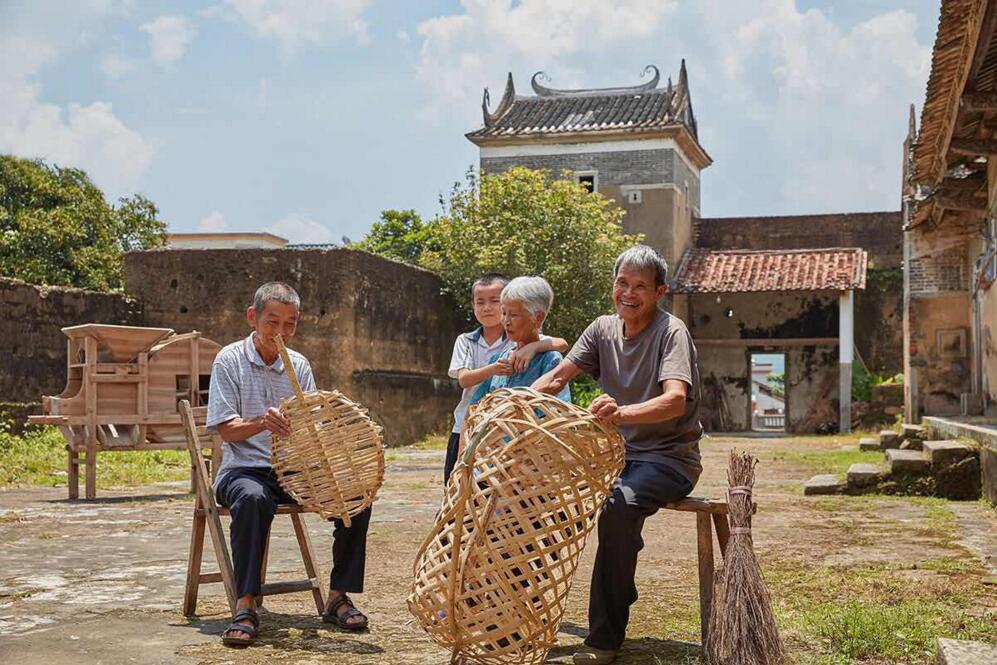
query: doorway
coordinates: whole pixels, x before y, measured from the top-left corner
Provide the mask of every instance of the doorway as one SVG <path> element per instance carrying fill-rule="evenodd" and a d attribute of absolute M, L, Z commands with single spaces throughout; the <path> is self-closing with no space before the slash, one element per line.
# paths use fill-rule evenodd
<path fill-rule="evenodd" d="M 767 432 L 786 432 L 786 401 L 785 367 L 786 361 L 784 353 L 751 353 L 750 358 L 750 419 L 752 431 Z"/>

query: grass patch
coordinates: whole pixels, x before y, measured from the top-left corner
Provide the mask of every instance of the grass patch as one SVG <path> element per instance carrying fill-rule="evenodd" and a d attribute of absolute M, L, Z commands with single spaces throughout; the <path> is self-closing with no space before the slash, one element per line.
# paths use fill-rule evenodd
<path fill-rule="evenodd" d="M 0 430 L 0 486 L 44 486 L 53 487 L 67 484 L 67 454 L 65 450 L 66 441 L 55 427 L 44 427 L 31 429 L 21 436 L 15 436 L 4 430 Z M 116 451 L 102 452 L 97 455 L 97 486 L 103 488 L 118 486 L 140 485 L 164 481 L 182 480 L 189 476 L 190 458 L 186 450 L 166 450 L 162 451 Z"/>
<path fill-rule="evenodd" d="M 855 463 L 869 463 L 881 465 L 883 461 L 882 453 L 874 451 L 861 451 L 857 449 L 838 449 L 834 450 L 787 450 L 778 452 L 774 456 L 774 460 L 789 462 L 803 467 L 811 474 L 834 474 L 843 477 L 851 465 Z"/>
<path fill-rule="evenodd" d="M 449 435 L 430 435 L 412 445 L 415 450 L 428 451 L 445 450 L 448 443 Z"/>

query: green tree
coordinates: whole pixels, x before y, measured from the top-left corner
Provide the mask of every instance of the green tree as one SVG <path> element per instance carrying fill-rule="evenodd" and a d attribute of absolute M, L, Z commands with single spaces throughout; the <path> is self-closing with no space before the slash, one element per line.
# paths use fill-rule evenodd
<path fill-rule="evenodd" d="M 353 247 L 412 264 L 419 264 L 423 253 L 432 241 L 431 232 L 431 223 L 424 222 L 414 210 L 384 210 L 381 214 L 381 221 L 375 222 L 366 236 L 360 241 L 352 245 Z"/>
<path fill-rule="evenodd" d="M 166 225 L 158 219 L 158 210 L 152 202 L 140 195 L 120 199 L 117 207 L 110 205 L 99 190 L 82 170 L 48 165 L 41 161 L 0 155 L 0 275 L 39 284 L 74 286 L 97 290 L 115 290 L 123 287 L 123 254 L 127 251 L 159 246 L 165 243 Z"/>
<path fill-rule="evenodd" d="M 555 292 L 555 303 L 544 330 L 573 341 L 594 318 L 611 309 L 611 276 L 615 259 L 622 250 L 640 242 L 641 236 L 624 234 L 620 225 L 624 212 L 611 200 L 596 193 L 592 194 L 569 178 L 552 178 L 547 171 L 515 167 L 500 174 L 485 174 L 478 178 L 469 172 L 466 184 L 456 184 L 445 204 L 445 212 L 431 226 L 433 244 L 422 254 L 422 265 L 442 276 L 447 289 L 470 316 L 470 289 L 474 279 L 483 273 L 498 272 L 511 276 L 538 274 L 547 279 Z"/>

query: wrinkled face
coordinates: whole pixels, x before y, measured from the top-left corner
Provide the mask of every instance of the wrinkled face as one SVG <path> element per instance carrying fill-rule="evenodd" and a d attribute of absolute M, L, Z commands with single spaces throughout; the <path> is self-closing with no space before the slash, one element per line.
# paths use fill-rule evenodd
<path fill-rule="evenodd" d="M 500 296 L 504 286 L 499 282 L 488 285 L 480 285 L 474 288 L 473 297 L 473 307 L 476 320 L 485 328 L 493 328 L 501 324 L 501 309 Z"/>
<path fill-rule="evenodd" d="M 667 292 L 667 285 L 655 286 L 655 271 L 651 269 L 640 270 L 630 266 L 622 265 L 615 279 L 613 290 L 613 301 L 617 312 L 624 321 L 635 321 L 642 320 L 652 317 L 659 301 Z"/>
<path fill-rule="evenodd" d="M 278 333 L 282 336 L 285 344 L 289 343 L 295 334 L 300 312 L 295 305 L 269 300 L 264 305 L 262 312 L 257 312 L 253 306 L 249 307 L 247 311 L 247 319 L 256 332 L 259 340 L 266 348 L 274 347 L 273 337 Z"/>
<path fill-rule="evenodd" d="M 537 339 L 540 327 L 547 315 L 542 312 L 535 316 L 531 315 L 526 306 L 521 302 L 507 300 L 501 304 L 501 321 L 507 337 L 511 340 L 518 343 L 529 343 Z"/>

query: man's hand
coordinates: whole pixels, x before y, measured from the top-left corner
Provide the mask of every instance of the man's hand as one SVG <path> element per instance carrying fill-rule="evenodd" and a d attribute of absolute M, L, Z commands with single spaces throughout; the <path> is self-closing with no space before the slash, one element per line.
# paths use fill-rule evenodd
<path fill-rule="evenodd" d="M 618 424 L 622 418 L 621 408 L 616 401 L 616 400 L 607 394 L 602 394 L 595 398 L 589 406 L 589 411 L 598 418 L 604 422 L 614 425 Z"/>
<path fill-rule="evenodd" d="M 291 432 L 289 420 L 276 408 L 270 407 L 266 413 L 259 417 L 259 421 L 264 430 L 270 432 L 275 436 L 281 438 L 289 436 Z"/>

